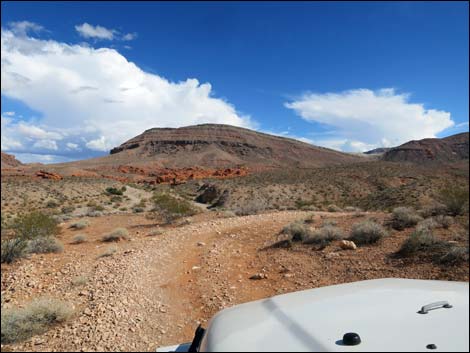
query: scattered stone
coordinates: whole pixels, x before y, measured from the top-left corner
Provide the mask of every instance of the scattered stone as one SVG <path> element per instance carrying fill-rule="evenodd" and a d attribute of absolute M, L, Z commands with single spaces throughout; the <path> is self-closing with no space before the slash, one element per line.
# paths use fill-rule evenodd
<path fill-rule="evenodd" d="M 263 273 L 260 273 L 253 275 L 248 279 L 254 280 L 258 280 L 267 279 L 267 275 Z"/>
<path fill-rule="evenodd" d="M 343 240 L 340 243 L 340 245 L 341 249 L 346 250 L 356 250 L 357 248 L 356 244 L 353 241 Z"/>

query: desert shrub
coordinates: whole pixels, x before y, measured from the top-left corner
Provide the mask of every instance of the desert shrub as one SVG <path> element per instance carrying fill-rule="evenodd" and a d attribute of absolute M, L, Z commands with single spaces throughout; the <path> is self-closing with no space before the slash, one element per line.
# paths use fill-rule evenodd
<path fill-rule="evenodd" d="M 124 190 L 113 187 L 107 187 L 105 190 L 107 194 L 112 195 L 116 195 L 120 196 L 123 195 L 123 191 L 126 191 Z"/>
<path fill-rule="evenodd" d="M 312 233 L 311 229 L 302 221 L 296 221 L 289 224 L 283 228 L 281 233 L 284 234 L 288 235 L 292 241 L 303 241 L 310 237 Z"/>
<path fill-rule="evenodd" d="M 53 200 L 49 200 L 46 204 L 46 207 L 49 208 L 55 208 L 59 206 L 57 202 Z"/>
<path fill-rule="evenodd" d="M 86 235 L 82 234 L 78 234 L 73 237 L 72 242 L 74 244 L 78 244 L 86 242 L 87 238 Z"/>
<path fill-rule="evenodd" d="M 343 239 L 344 235 L 343 231 L 339 228 L 334 226 L 327 225 L 315 231 L 308 236 L 303 242 L 306 244 L 314 244 L 325 245 L 335 240 Z"/>
<path fill-rule="evenodd" d="M 63 251 L 63 246 L 58 240 L 53 237 L 48 236 L 46 237 L 41 237 L 35 238 L 29 241 L 27 248 L 28 252 L 33 253 L 58 253 Z"/>
<path fill-rule="evenodd" d="M 239 205 L 233 210 L 237 216 L 242 216 L 253 215 L 266 210 L 268 207 L 266 200 L 259 198 L 253 198 L 251 199 L 246 199 L 244 200 L 242 205 Z"/>
<path fill-rule="evenodd" d="M 34 335 L 46 332 L 50 326 L 63 322 L 70 318 L 73 313 L 73 307 L 69 304 L 58 300 L 47 298 L 42 298 L 33 301 L 24 308 L 16 308 L 2 309 L 1 316 L 1 340 L 2 344 L 14 343 L 28 339 Z"/>
<path fill-rule="evenodd" d="M 313 205 L 306 205 L 301 207 L 300 206 L 300 210 L 305 211 L 319 211 L 319 208 Z"/>
<path fill-rule="evenodd" d="M 148 236 L 155 236 L 160 235 L 164 232 L 163 231 L 159 229 L 157 229 L 150 231 L 148 234 Z"/>
<path fill-rule="evenodd" d="M 328 226 L 335 226 L 337 225 L 337 221 L 331 219 L 327 219 L 323 221 L 322 225 L 323 227 Z"/>
<path fill-rule="evenodd" d="M 92 210 L 92 211 L 87 212 L 87 216 L 90 217 L 98 217 L 102 216 L 102 212 L 96 210 Z"/>
<path fill-rule="evenodd" d="M 116 202 L 114 203 L 121 202 L 122 202 L 122 197 L 117 195 L 115 195 L 111 197 L 110 200 L 112 202 Z"/>
<path fill-rule="evenodd" d="M 134 213 L 140 213 L 144 212 L 144 208 L 140 207 L 133 207 L 132 210 Z"/>
<path fill-rule="evenodd" d="M 236 217 L 236 215 L 233 211 L 227 210 L 222 211 L 220 214 L 219 214 L 221 218 L 229 218 Z"/>
<path fill-rule="evenodd" d="M 194 215 L 196 212 L 192 205 L 187 200 L 179 199 L 166 193 L 161 193 L 157 194 L 153 197 L 154 204 L 155 206 L 154 211 L 158 212 L 163 219 L 166 224 L 170 224 L 175 220 L 182 217 Z"/>
<path fill-rule="evenodd" d="M 448 186 L 440 191 L 438 197 L 439 201 L 443 203 L 446 207 L 449 214 L 453 216 L 458 216 L 464 214 L 466 210 L 468 213 L 468 188 L 452 186 Z"/>
<path fill-rule="evenodd" d="M 427 218 L 439 215 L 445 215 L 447 212 L 447 208 L 444 204 L 436 202 L 426 206 L 419 211 L 419 215 L 423 217 L 423 218 Z"/>
<path fill-rule="evenodd" d="M 57 234 L 59 231 L 57 224 L 57 221 L 50 216 L 40 212 L 34 212 L 20 216 L 14 221 L 13 228 L 17 237 L 25 239 L 34 239 L 32 238 L 51 236 Z"/>
<path fill-rule="evenodd" d="M 432 230 L 438 227 L 438 225 L 434 218 L 428 218 L 421 221 L 417 224 L 416 229 L 417 231 L 426 230 Z"/>
<path fill-rule="evenodd" d="M 329 204 L 331 205 L 328 205 L 327 210 L 329 212 L 341 212 L 342 210 L 341 208 L 333 204 Z"/>
<path fill-rule="evenodd" d="M 72 213 L 75 209 L 75 207 L 73 206 L 64 206 L 61 208 L 61 212 L 64 213 Z"/>
<path fill-rule="evenodd" d="M 423 219 L 417 214 L 413 208 L 405 207 L 398 207 L 393 209 L 392 216 L 390 223 L 393 228 L 397 230 L 402 230 L 416 225 L 416 224 Z"/>
<path fill-rule="evenodd" d="M 437 246 L 440 242 L 435 237 L 432 232 L 429 228 L 423 228 L 419 230 L 416 230 L 407 238 L 398 251 L 398 255 L 405 256 L 411 256 L 423 251 L 427 251 Z"/>
<path fill-rule="evenodd" d="M 469 255 L 468 248 L 457 246 L 451 246 L 448 251 L 446 251 L 443 255 L 438 258 L 438 262 L 443 265 L 457 265 L 463 263 L 467 263 L 469 260 Z"/>
<path fill-rule="evenodd" d="M 469 196 L 469 192 L 468 188 L 449 186 L 439 191 L 438 200 L 445 205 L 449 214 L 454 216 L 461 215 L 465 212 L 466 208 L 468 211 Z"/>
<path fill-rule="evenodd" d="M 453 224 L 453 218 L 449 216 L 443 215 L 439 215 L 435 217 L 434 218 L 438 226 L 442 228 L 447 229 Z"/>
<path fill-rule="evenodd" d="M 102 240 L 105 242 L 116 242 L 122 240 L 126 240 L 129 238 L 129 234 L 126 228 L 116 228 L 116 229 L 111 232 L 111 233 L 104 236 L 103 236 Z"/>
<path fill-rule="evenodd" d="M 105 210 L 104 206 L 100 205 L 97 205 L 93 207 L 93 211 L 96 212 L 101 212 Z"/>
<path fill-rule="evenodd" d="M 98 258 L 108 257 L 112 256 L 117 252 L 117 248 L 115 246 L 111 246 L 107 248 L 106 251 L 99 255 Z"/>
<path fill-rule="evenodd" d="M 14 238 L 10 239 L 4 240 L 1 243 L 1 263 L 11 263 L 17 260 L 26 256 L 27 254 L 26 250 L 28 245 L 27 240 L 19 238 Z"/>
<path fill-rule="evenodd" d="M 358 208 L 359 207 L 348 206 L 344 208 L 344 212 L 348 212 L 349 214 L 349 212 L 353 213 L 354 212 L 359 213 L 357 212 L 362 212 L 362 209 Z"/>
<path fill-rule="evenodd" d="M 71 224 L 70 227 L 70 228 L 77 229 L 82 229 L 86 228 L 89 224 L 86 220 L 81 220 Z"/>
<path fill-rule="evenodd" d="M 78 277 L 74 277 L 71 281 L 72 286 L 76 287 L 86 285 L 88 281 L 88 278 L 84 276 L 76 276 Z"/>
<path fill-rule="evenodd" d="M 358 223 L 354 224 L 349 239 L 350 240 L 354 241 L 354 243 L 358 245 L 371 244 L 376 243 L 384 237 L 388 235 L 387 231 L 379 224 L 375 222 L 368 220 Z"/>

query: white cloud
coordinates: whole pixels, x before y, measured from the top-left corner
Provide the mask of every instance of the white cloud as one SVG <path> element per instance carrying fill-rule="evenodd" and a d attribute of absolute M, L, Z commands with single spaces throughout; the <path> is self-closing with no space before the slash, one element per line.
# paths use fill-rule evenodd
<path fill-rule="evenodd" d="M 70 142 L 66 143 L 67 148 L 71 150 L 78 150 L 80 149 L 78 144 Z"/>
<path fill-rule="evenodd" d="M 15 112 L 11 111 L 7 111 L 9 112 L 4 112 L 3 115 L 7 116 L 11 116 L 10 117 L 15 115 Z"/>
<path fill-rule="evenodd" d="M 377 91 L 365 89 L 357 89 L 338 93 L 312 94 L 306 94 L 298 99 L 284 104 L 287 108 L 292 109 L 300 116 L 307 121 L 325 124 L 334 130 L 334 138 L 327 138 L 315 140 L 315 142 L 326 147 L 341 149 L 347 151 L 359 151 L 381 146 L 395 146 L 410 140 L 432 137 L 436 137 L 436 134 L 454 125 L 449 112 L 432 109 L 425 109 L 422 104 L 408 102 L 410 95 L 396 93 L 394 89 L 384 89 Z"/>
<path fill-rule="evenodd" d="M 137 39 L 137 33 L 135 32 L 131 33 L 128 33 L 124 35 L 123 35 L 121 39 L 125 41 L 130 41 L 135 39 L 136 37 Z"/>
<path fill-rule="evenodd" d="M 115 35 L 116 31 L 112 29 L 108 29 L 104 27 L 98 25 L 94 26 L 89 24 L 85 22 L 84 24 L 74 26 L 76 30 L 82 37 L 87 38 L 104 39 L 109 40 L 113 40 Z"/>
<path fill-rule="evenodd" d="M 33 32 L 39 32 L 44 31 L 44 27 L 36 23 L 28 21 L 19 21 L 17 22 L 12 22 L 8 23 L 8 25 L 11 31 L 17 35 L 24 36 L 28 34 L 26 33 Z"/>
<path fill-rule="evenodd" d="M 33 148 L 39 149 L 39 150 L 43 149 L 50 150 L 58 150 L 58 147 L 56 141 L 47 139 L 42 139 L 44 140 L 40 140 L 36 141 L 33 145 Z"/>
<path fill-rule="evenodd" d="M 41 119 L 14 121 L 2 114 L 2 149 L 20 148 L 22 153 L 36 153 L 39 145 L 45 146 L 45 142 L 36 142 L 40 140 L 55 141 L 60 154 L 77 157 L 77 151 L 73 151 L 67 143 L 77 144 L 83 155 L 90 155 L 94 151 L 106 151 L 152 127 L 176 127 L 204 123 L 222 123 L 246 127 L 254 127 L 248 115 L 239 114 L 232 105 L 224 100 L 213 97 L 211 83 L 201 83 L 193 77 L 180 82 L 171 82 L 160 76 L 144 71 L 114 49 L 104 48 L 97 49 L 84 45 L 72 45 L 52 40 L 43 40 L 26 36 L 19 36 L 10 30 L 1 29 L 1 93 L 5 96 L 22 102 L 41 115 Z"/>

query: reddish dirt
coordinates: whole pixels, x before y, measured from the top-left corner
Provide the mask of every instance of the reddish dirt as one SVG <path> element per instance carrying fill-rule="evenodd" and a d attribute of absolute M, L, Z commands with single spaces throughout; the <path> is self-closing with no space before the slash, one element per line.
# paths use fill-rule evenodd
<path fill-rule="evenodd" d="M 314 250 L 312 246 L 296 245 L 290 249 L 265 249 L 278 239 L 279 232 L 286 224 L 306 216 L 305 212 L 293 211 L 270 213 L 244 217 L 220 218 L 212 211 L 192 217 L 188 224 L 180 227 L 161 228 L 163 232 L 159 235 L 149 236 L 156 228 L 155 222 L 140 215 L 120 215 L 91 218 L 89 227 L 77 231 L 67 228 L 70 222 L 65 225 L 61 238 L 65 245 L 65 251 L 60 254 L 37 255 L 10 266 L 2 265 L 2 305 L 17 305 L 26 302 L 29 298 L 44 295 L 57 297 L 75 304 L 77 315 L 70 322 L 20 344 L 6 346 L 1 349 L 37 351 L 55 350 L 74 351 L 113 350 L 150 351 L 159 346 L 189 341 L 199 321 L 206 326 L 209 319 L 219 310 L 236 304 L 293 291 L 367 279 L 393 277 L 469 281 L 469 265 L 440 267 L 423 259 L 405 260 L 394 258 L 393 254 L 412 231 L 393 232 L 378 245 L 360 247 L 354 251 L 341 250 L 336 242 L 320 251 Z M 347 232 L 354 223 L 370 217 L 382 221 L 388 216 L 381 213 L 365 213 L 360 216 L 344 213 L 315 212 L 313 226 L 320 226 L 326 218 L 334 221 Z M 112 257 L 98 258 L 110 245 L 100 241 L 101 236 L 118 227 L 127 227 L 132 240 L 116 243 L 117 251 Z M 457 236 L 457 228 L 439 232 L 438 236 L 444 239 L 465 243 L 464 238 Z M 89 237 L 86 243 L 75 245 L 69 243 L 76 233 L 84 233 Z M 72 279 L 79 275 L 87 276 L 88 282 L 82 287 L 71 286 Z M 264 280 L 250 280 L 251 275 L 263 273 Z"/>

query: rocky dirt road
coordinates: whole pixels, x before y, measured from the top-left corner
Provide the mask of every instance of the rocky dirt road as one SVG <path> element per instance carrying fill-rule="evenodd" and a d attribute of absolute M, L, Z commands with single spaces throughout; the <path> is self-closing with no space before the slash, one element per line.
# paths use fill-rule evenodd
<path fill-rule="evenodd" d="M 2 351 L 154 351 L 156 347 L 190 341 L 198 324 L 207 325 L 207 321 L 219 310 L 241 303 L 292 291 L 366 279 L 392 277 L 456 280 L 468 280 L 468 266 L 441 268 L 425 262 L 407 263 L 390 257 L 412 230 L 394 232 L 379 245 L 359 248 L 355 251 L 341 251 L 335 243 L 320 251 L 301 245 L 288 249 L 263 249 L 274 242 L 282 227 L 295 220 L 306 216 L 306 212 L 286 211 L 242 217 L 224 218 L 211 211 L 193 217 L 186 225 L 161 229 L 161 234 L 155 235 L 158 228 L 154 221 L 141 215 L 112 215 L 89 219 L 91 225 L 82 231 L 73 231 L 65 223 L 61 239 L 66 248 L 62 254 L 37 255 L 12 266 L 2 266 L 2 307 L 22 305 L 32 298 L 43 296 L 53 297 L 72 303 L 75 307 L 76 314 L 69 322 L 20 344 L 2 346 Z M 314 224 L 321 224 L 325 219 L 333 220 L 347 232 L 358 219 L 355 214 L 315 212 Z M 100 241 L 102 235 L 118 227 L 127 227 L 131 236 L 130 240 L 111 245 Z M 87 243 L 72 245 L 71 240 L 78 232 L 87 234 Z M 383 221 L 386 214 L 362 214 Z M 113 256 L 101 257 L 111 247 L 117 247 Z M 260 274 L 261 280 L 249 279 L 256 274 Z"/>
<path fill-rule="evenodd" d="M 298 212 L 217 219 L 208 214 L 184 227 L 165 229 L 161 235 L 147 236 L 155 227 L 152 222 L 141 216 L 112 216 L 90 219 L 91 225 L 84 231 L 88 236 L 88 243 L 76 245 L 68 244 L 75 233 L 67 228 L 61 239 L 65 245 L 64 254 L 36 255 L 19 265 L 2 271 L 2 304 L 9 306 L 21 304 L 31 297 L 48 296 L 70 301 L 76 308 L 76 315 L 69 323 L 51 330 L 24 343 L 2 347 L 15 350 L 54 351 L 98 351 L 102 350 L 137 351 L 150 351 L 159 346 L 190 340 L 199 322 L 206 322 L 212 313 L 223 307 L 234 304 L 235 297 L 232 293 L 241 290 L 251 273 L 236 259 L 248 255 L 234 249 L 232 260 L 225 264 L 210 262 L 222 252 L 220 243 L 228 239 L 234 240 L 242 232 L 251 232 L 253 237 L 275 232 L 287 223 L 301 216 Z M 108 257 L 98 257 L 110 247 L 99 242 L 100 236 L 119 226 L 127 227 L 131 235 L 131 241 L 118 243 L 116 253 Z M 238 275 L 233 278 L 221 278 L 216 275 L 222 266 L 238 269 Z M 84 285 L 74 285 L 78 276 L 87 280 Z M 266 293 L 260 285 L 258 297 L 263 297 Z"/>

